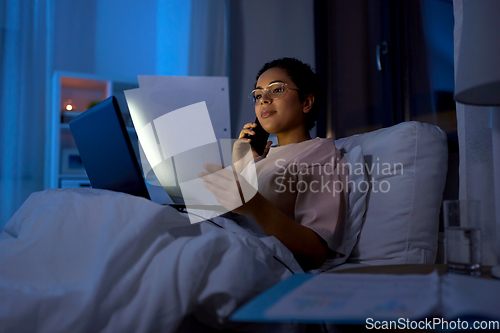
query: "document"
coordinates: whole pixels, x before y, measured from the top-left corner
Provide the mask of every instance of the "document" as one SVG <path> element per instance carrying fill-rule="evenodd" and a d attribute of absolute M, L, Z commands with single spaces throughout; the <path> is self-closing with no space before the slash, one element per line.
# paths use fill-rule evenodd
<path fill-rule="evenodd" d="M 230 319 L 237 321 L 277 322 L 318 322 L 356 324 L 365 324 L 368 318 L 379 321 L 396 321 L 400 319 L 417 321 L 426 318 L 440 318 L 446 320 L 475 320 L 479 318 L 500 321 L 500 280 L 449 274 L 440 277 L 436 271 L 426 275 L 345 274 L 296 274 L 269 289 L 239 309 Z"/>
<path fill-rule="evenodd" d="M 468 316 L 481 317 L 493 319 L 500 319 L 500 281 L 492 279 L 487 279 L 475 277 L 450 274 L 442 277 L 441 285 L 443 305 L 443 317 L 448 318 L 462 318 Z"/>
<path fill-rule="evenodd" d="M 398 275 L 362 274 L 325 274 L 319 275 L 307 281 L 287 294 L 265 312 L 265 316 L 270 318 L 289 319 L 319 319 L 327 321 L 348 322 L 364 321 L 368 318 L 376 318 L 380 320 L 395 320 L 402 318 L 417 319 L 435 311 L 439 305 L 439 277 L 436 271 L 427 275 Z"/>

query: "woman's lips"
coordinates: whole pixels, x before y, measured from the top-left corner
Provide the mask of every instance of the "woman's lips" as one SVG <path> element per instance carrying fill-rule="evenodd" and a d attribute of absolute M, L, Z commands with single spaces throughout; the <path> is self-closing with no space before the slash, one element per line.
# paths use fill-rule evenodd
<path fill-rule="evenodd" d="M 266 118 L 274 114 L 275 113 L 277 112 L 272 110 L 268 110 L 266 111 L 261 112 L 261 116 L 262 118 Z"/>

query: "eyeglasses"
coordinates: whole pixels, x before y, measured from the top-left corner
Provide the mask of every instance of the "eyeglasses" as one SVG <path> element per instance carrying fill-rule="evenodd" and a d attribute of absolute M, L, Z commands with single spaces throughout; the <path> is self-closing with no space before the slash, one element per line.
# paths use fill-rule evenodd
<path fill-rule="evenodd" d="M 248 96 L 252 102 L 255 106 L 259 105 L 265 93 L 267 93 L 269 98 L 273 100 L 283 97 L 289 89 L 298 91 L 300 89 L 288 87 L 288 84 L 281 82 L 277 82 L 270 84 L 267 88 L 261 89 L 256 89 L 251 92 Z"/>

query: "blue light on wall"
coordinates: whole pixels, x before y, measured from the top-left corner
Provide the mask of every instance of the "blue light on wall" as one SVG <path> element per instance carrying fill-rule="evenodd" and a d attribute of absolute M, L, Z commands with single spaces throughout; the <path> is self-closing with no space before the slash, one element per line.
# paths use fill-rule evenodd
<path fill-rule="evenodd" d="M 189 55 L 189 39 L 191 10 L 191 1 L 179 0 L 144 0 L 140 2 L 132 0 L 101 0 L 97 2 L 96 56 L 96 66 L 95 73 L 106 77 L 135 79 L 137 75 L 187 75 Z"/>
<path fill-rule="evenodd" d="M 174 1 L 170 0 L 158 0 L 157 35 L 156 74 L 161 75 L 177 75 L 179 76 L 188 75 L 189 57 L 189 51 L 191 12 L 191 1 L 179 0 Z"/>

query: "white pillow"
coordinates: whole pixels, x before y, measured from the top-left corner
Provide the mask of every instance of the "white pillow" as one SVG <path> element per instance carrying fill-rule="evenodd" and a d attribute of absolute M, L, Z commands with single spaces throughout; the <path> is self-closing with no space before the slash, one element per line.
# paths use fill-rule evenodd
<path fill-rule="evenodd" d="M 348 152 L 361 145 L 367 167 L 367 175 L 370 183 L 365 220 L 356 245 L 347 261 L 370 265 L 434 263 L 436 254 L 439 222 L 439 214 L 446 177 L 448 156 L 446 134 L 437 126 L 413 121 L 398 124 L 384 129 L 340 139 L 335 142 L 338 149 L 344 149 Z"/>
<path fill-rule="evenodd" d="M 346 253 L 344 257 L 326 260 L 319 270 L 320 271 L 328 270 L 345 262 L 350 255 L 357 242 L 359 234 L 361 230 L 366 210 L 366 205 L 367 195 L 369 191 L 369 184 L 365 169 L 365 164 L 361 146 L 358 145 L 346 153 L 343 151 L 349 167 L 349 175 L 348 179 L 349 185 L 349 191 L 348 202 L 346 202 L 345 244 L 345 249 Z"/>
<path fill-rule="evenodd" d="M 347 211 L 345 244 L 346 248 L 346 257 L 349 257 L 358 240 L 358 236 L 361 230 L 366 210 L 366 202 L 369 189 L 369 184 L 365 169 L 365 162 L 361 147 L 358 145 L 344 155 L 349 166 L 349 199 Z"/>

